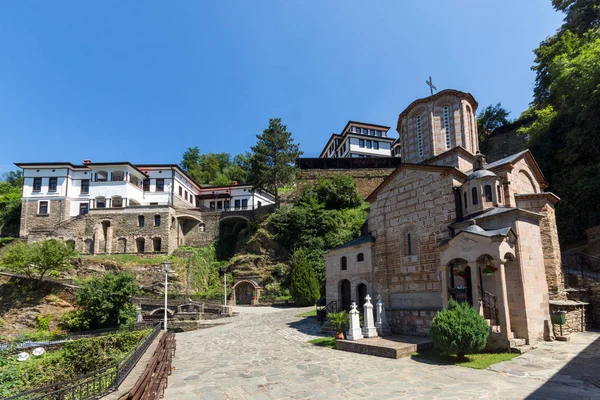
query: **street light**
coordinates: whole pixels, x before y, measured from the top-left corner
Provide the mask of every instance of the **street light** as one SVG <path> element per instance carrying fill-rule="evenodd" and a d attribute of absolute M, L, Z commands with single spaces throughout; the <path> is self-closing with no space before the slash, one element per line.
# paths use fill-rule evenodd
<path fill-rule="evenodd" d="M 220 270 L 223 272 L 224 278 L 224 306 L 227 306 L 227 294 L 226 287 L 227 289 L 226 281 L 227 267 L 224 267 Z"/>
<path fill-rule="evenodd" d="M 167 308 L 168 304 L 167 300 L 168 288 L 168 273 L 170 272 L 172 263 L 168 260 L 166 260 L 162 262 L 162 264 L 163 270 L 165 274 L 164 296 L 164 330 L 166 333 L 167 329 Z"/>

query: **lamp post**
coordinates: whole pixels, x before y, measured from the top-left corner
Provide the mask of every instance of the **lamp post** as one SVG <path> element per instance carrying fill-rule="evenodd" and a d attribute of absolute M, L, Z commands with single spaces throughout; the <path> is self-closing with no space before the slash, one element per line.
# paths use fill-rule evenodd
<path fill-rule="evenodd" d="M 223 267 L 221 271 L 223 272 L 224 278 L 224 306 L 227 306 L 227 295 L 226 286 L 227 288 L 226 282 L 227 284 L 226 279 L 227 267 Z"/>
<path fill-rule="evenodd" d="M 163 270 L 165 274 L 164 299 L 164 329 L 165 333 L 167 330 L 167 308 L 168 304 L 167 300 L 168 290 L 168 274 L 170 271 L 172 263 L 168 260 L 166 260 L 162 262 L 162 264 Z"/>

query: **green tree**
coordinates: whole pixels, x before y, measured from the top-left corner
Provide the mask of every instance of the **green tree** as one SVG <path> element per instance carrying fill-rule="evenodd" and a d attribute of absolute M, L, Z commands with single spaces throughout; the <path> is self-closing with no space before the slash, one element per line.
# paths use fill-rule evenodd
<path fill-rule="evenodd" d="M 550 189 L 563 199 L 557 206 L 557 223 L 562 242 L 582 238 L 587 228 L 600 222 L 600 204 L 596 199 L 600 186 L 600 136 L 596 133 L 600 127 L 600 34 L 600 11 L 597 1 L 579 0 L 554 0 L 553 5 L 557 10 L 565 12 L 565 22 L 558 32 L 544 41 L 534 52 L 536 57 L 533 69 L 536 73 L 536 84 L 534 90 L 534 100 L 530 108 L 520 118 L 531 117 L 536 118 L 532 124 L 520 129 L 520 133 L 530 135 L 530 148 L 549 182 Z"/>
<path fill-rule="evenodd" d="M 298 249 L 293 254 L 290 261 L 292 269 L 290 289 L 290 293 L 297 306 L 305 306 L 314 305 L 320 297 L 319 285 L 312 269 L 310 265 L 304 249 Z"/>
<path fill-rule="evenodd" d="M 180 165 L 198 184 L 223 185 L 229 185 L 232 181 L 245 182 L 248 178 L 247 159 L 247 155 L 238 155 L 233 158 L 227 153 L 213 153 L 201 154 L 199 147 L 192 147 L 184 152 Z"/>
<path fill-rule="evenodd" d="M 32 243 L 17 242 L 8 248 L 3 254 L 2 260 L 5 269 L 12 272 L 25 274 L 29 278 L 37 280 L 36 287 L 46 275 L 57 276 L 62 272 L 67 271 L 72 268 L 70 261 L 71 258 L 77 255 L 73 248 L 63 241 L 54 239 L 50 239 L 42 242 Z"/>
<path fill-rule="evenodd" d="M 96 329 L 106 327 L 120 326 L 128 323 L 135 317 L 136 311 L 131 302 L 132 297 L 138 294 L 139 290 L 133 274 L 122 272 L 117 274 L 107 274 L 99 278 L 93 278 L 86 282 L 76 293 L 77 301 L 81 309 L 80 316 L 80 320 L 83 326 L 92 329 Z"/>
<path fill-rule="evenodd" d="M 19 230 L 21 206 L 22 188 L 23 179 L 21 171 L 12 171 L 10 172 L 4 173 L 0 182 L 0 235 L 18 236 Z"/>
<path fill-rule="evenodd" d="M 508 118 L 510 112 L 505 109 L 499 102 L 495 105 L 489 105 L 478 114 L 477 118 L 478 132 L 481 137 L 487 137 L 495 129 L 511 122 Z"/>
<path fill-rule="evenodd" d="M 440 352 L 446 354 L 456 354 L 460 360 L 464 360 L 466 354 L 474 353 L 483 350 L 487 342 L 487 338 L 489 334 L 489 326 L 483 317 L 476 312 L 468 303 L 458 303 L 451 298 L 446 309 L 437 313 L 432 322 L 430 333 L 435 348 Z"/>
<path fill-rule="evenodd" d="M 250 182 L 256 186 L 264 188 L 273 192 L 278 200 L 278 188 L 291 184 L 294 180 L 296 175 L 297 169 L 295 164 L 297 159 L 302 153 L 299 149 L 299 145 L 295 143 L 292 137 L 292 133 L 287 131 L 287 127 L 283 125 L 280 118 L 273 118 L 269 120 L 269 127 L 263 131 L 263 133 L 257 136 L 257 144 L 252 147 L 253 154 L 250 164 Z"/>

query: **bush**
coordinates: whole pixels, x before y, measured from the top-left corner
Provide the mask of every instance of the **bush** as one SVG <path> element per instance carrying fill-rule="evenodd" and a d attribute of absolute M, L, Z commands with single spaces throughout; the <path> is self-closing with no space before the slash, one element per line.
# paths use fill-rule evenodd
<path fill-rule="evenodd" d="M 335 329 L 337 334 L 338 333 L 342 332 L 349 327 L 349 315 L 347 311 L 341 311 L 343 312 L 331 313 L 327 313 L 327 318 L 331 328 Z"/>
<path fill-rule="evenodd" d="M 53 319 L 52 315 L 47 315 L 45 316 L 39 315 L 37 316 L 38 324 L 38 331 L 43 331 L 45 332 L 50 330 L 49 326 L 50 322 Z"/>
<path fill-rule="evenodd" d="M 483 350 L 486 344 L 489 331 L 489 327 L 485 319 L 466 303 L 458 303 L 452 299 L 449 302 L 447 309 L 441 311 L 434 317 L 430 331 L 434 346 L 438 351 L 444 354 L 456 354 L 460 360 L 465 359 L 465 355 Z"/>
<path fill-rule="evenodd" d="M 296 305 L 303 306 L 314 305 L 320 296 L 319 284 L 311 267 L 305 252 L 303 249 L 298 249 L 293 254 L 291 258 L 292 273 L 291 278 L 290 293 Z"/>

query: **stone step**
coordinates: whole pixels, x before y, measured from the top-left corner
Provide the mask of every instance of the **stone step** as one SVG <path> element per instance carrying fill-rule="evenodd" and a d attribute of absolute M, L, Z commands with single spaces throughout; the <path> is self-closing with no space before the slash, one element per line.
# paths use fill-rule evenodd
<path fill-rule="evenodd" d="M 511 346 L 510 351 L 511 353 L 515 353 L 522 354 L 526 353 L 536 348 L 536 346 L 528 345 L 520 345 L 522 346 L 517 346 L 515 347 Z"/>
<path fill-rule="evenodd" d="M 513 347 L 517 347 L 526 345 L 526 340 L 521 338 L 514 338 L 510 339 L 511 348 Z"/>

